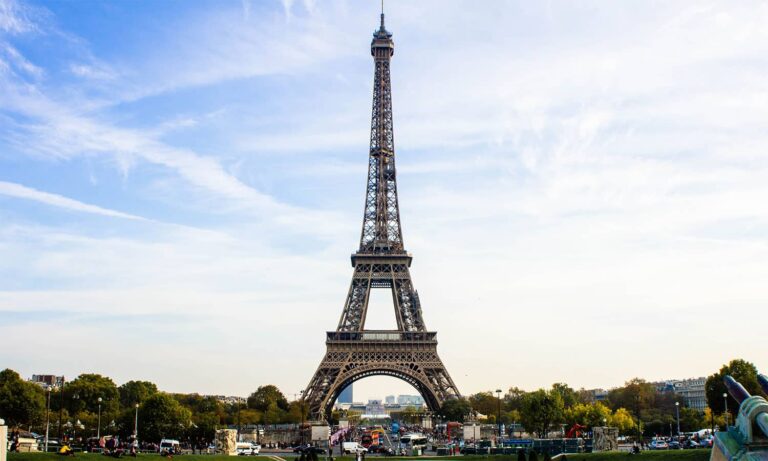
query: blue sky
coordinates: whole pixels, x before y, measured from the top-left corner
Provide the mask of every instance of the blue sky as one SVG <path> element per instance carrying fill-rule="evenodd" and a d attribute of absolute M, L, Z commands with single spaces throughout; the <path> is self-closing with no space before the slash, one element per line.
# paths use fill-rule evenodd
<path fill-rule="evenodd" d="M 743 357 L 768 370 L 763 341 L 743 327 L 768 322 L 768 288 L 766 121 L 768 117 L 768 6 L 759 2 L 532 2 L 392 1 L 387 4 L 387 27 L 394 33 L 393 96 L 401 210 L 406 248 L 414 254 L 413 275 L 428 327 L 439 332 L 441 356 L 464 393 L 516 385 L 530 390 L 562 380 L 576 387 L 615 386 L 634 376 L 656 379 L 708 375 L 732 357 Z M 0 363 L 26 374 L 100 372 L 120 382 L 136 378 L 152 380 L 165 390 L 244 395 L 260 384 L 275 383 L 290 395 L 305 386 L 324 351 L 324 331 L 335 328 L 350 278 L 349 255 L 357 246 L 363 205 L 372 78 L 370 35 L 378 23 L 378 1 L 51 2 L 0 0 L 0 319 Z M 359 398 L 407 390 L 407 385 L 372 379 L 360 386 Z M 394 314 L 377 301 L 369 327 L 393 325 Z"/>

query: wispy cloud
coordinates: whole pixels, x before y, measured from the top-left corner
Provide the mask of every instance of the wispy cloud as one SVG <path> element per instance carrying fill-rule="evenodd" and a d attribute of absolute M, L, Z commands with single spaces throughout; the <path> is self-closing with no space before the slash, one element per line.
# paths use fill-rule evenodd
<path fill-rule="evenodd" d="M 41 191 L 18 184 L 4 181 L 0 181 L 0 195 L 35 201 L 49 205 L 75 211 L 96 214 L 106 216 L 138 220 L 145 220 L 145 218 L 135 215 L 105 208 L 85 203 L 56 194 Z"/>

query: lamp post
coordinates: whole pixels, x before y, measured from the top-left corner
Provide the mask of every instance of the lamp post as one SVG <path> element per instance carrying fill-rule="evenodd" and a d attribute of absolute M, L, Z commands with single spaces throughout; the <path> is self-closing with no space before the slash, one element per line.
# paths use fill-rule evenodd
<path fill-rule="evenodd" d="M 98 404 L 98 410 L 97 429 L 97 439 L 101 440 L 100 439 L 100 426 L 101 410 L 101 406 L 102 398 L 100 397 L 99 396 L 97 400 Z"/>
<path fill-rule="evenodd" d="M 726 431 L 728 427 L 729 417 L 727 401 L 727 393 L 725 392 L 723 393 L 725 412 L 725 421 Z"/>
<path fill-rule="evenodd" d="M 135 406 L 135 414 L 134 427 L 134 431 L 133 433 L 134 439 L 138 439 L 137 438 L 138 415 L 139 403 L 136 403 Z"/>
<path fill-rule="evenodd" d="M 73 424 L 72 441 L 74 443 L 76 439 L 77 422 L 78 424 L 79 420 L 76 419 L 76 410 L 77 406 L 75 404 L 71 403 L 72 411 Z M 75 393 L 72 397 L 72 399 L 76 401 L 79 400 L 79 395 Z"/>
<path fill-rule="evenodd" d="M 501 418 L 501 396 L 502 390 L 498 389 L 496 390 L 498 402 L 497 418 L 498 430 L 498 435 L 500 440 L 503 439 L 502 429 Z"/>
<path fill-rule="evenodd" d="M 64 389 L 65 377 L 61 375 L 60 386 L 59 412 L 58 435 L 60 443 L 62 439 L 62 433 L 63 429 L 62 425 L 63 421 L 64 393 Z"/>
<path fill-rule="evenodd" d="M 675 403 L 676 412 L 677 426 L 677 432 L 678 438 L 680 435 L 680 422 L 679 407 L 679 403 L 677 400 Z"/>
<path fill-rule="evenodd" d="M 52 386 L 47 386 L 46 389 L 47 396 L 46 411 L 46 421 L 45 444 L 45 452 L 49 451 L 48 450 L 49 436 L 50 414 L 50 402 L 51 396 Z"/>

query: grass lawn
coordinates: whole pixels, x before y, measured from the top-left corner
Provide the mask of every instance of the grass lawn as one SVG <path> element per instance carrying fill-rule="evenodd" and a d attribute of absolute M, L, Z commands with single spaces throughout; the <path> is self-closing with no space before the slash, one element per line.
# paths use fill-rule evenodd
<path fill-rule="evenodd" d="M 693 450 L 645 451 L 638 455 L 631 455 L 625 452 L 617 452 L 582 454 L 567 454 L 567 461 L 709 461 L 711 449 L 697 449 Z M 398 461 L 402 460 L 441 461 L 448 461 L 452 458 L 458 461 L 517 461 L 517 455 L 468 455 L 456 457 L 441 456 L 403 457 L 368 457 L 368 461 L 379 460 L 387 460 Z M 67 459 L 54 453 L 8 453 L 8 461 L 63 461 Z M 183 455 L 175 457 L 175 461 L 232 461 L 233 457 L 221 455 Z M 75 457 L 80 461 L 106 461 L 110 459 L 99 454 L 79 453 Z M 145 461 L 166 461 L 157 454 L 141 454 L 137 457 Z M 274 461 L 274 459 L 266 456 L 235 458 L 250 461 Z M 354 457 L 334 457 L 338 461 L 354 461 Z M 125 461 L 132 460 L 130 456 L 124 456 Z M 294 460 L 298 458 L 285 456 L 290 460 Z M 543 456 L 539 456 L 539 461 L 543 460 Z"/>

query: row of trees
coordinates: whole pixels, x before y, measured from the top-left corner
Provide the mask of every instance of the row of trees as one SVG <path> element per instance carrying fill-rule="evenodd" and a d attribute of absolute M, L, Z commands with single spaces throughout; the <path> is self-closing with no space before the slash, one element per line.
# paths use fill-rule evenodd
<path fill-rule="evenodd" d="M 118 387 L 110 378 L 95 374 L 84 374 L 60 388 L 52 389 L 50 393 L 39 385 L 23 380 L 16 371 L 7 369 L 0 372 L 0 415 L 10 426 L 43 433 L 48 410 L 52 436 L 89 437 L 98 433 L 131 436 L 137 424 L 141 440 L 158 441 L 165 436 L 194 440 L 211 440 L 216 429 L 228 425 L 297 423 L 306 418 L 306 409 L 298 402 L 289 402 L 275 385 L 261 386 L 245 400 L 226 403 L 213 396 L 202 396 L 198 394 L 172 394 L 159 391 L 155 384 L 147 381 L 130 381 Z M 101 431 L 96 431 L 100 419 Z"/>
<path fill-rule="evenodd" d="M 550 432 L 578 424 L 589 428 L 604 424 L 616 427 L 624 434 L 637 434 L 640 430 L 646 436 L 667 433 L 676 428 L 678 410 L 681 431 L 685 432 L 718 426 L 722 428 L 725 423 L 725 402 L 722 396 L 726 390 L 722 379 L 726 375 L 731 375 L 745 386 L 750 393 L 765 396 L 757 380 L 757 368 L 751 363 L 737 359 L 725 365 L 717 372 L 707 378 L 705 389 L 708 405 L 704 412 L 686 407 L 684 401 L 671 392 L 660 391 L 652 384 L 638 378 L 626 382 L 624 386 L 610 390 L 605 401 L 596 401 L 593 394 L 583 389 L 575 390 L 563 383 L 556 383 L 551 388 L 527 392 L 515 387 L 509 389 L 501 399 L 490 392 L 483 392 L 472 395 L 465 399 L 458 399 L 446 402 L 441 412 L 446 419 L 463 421 L 471 414 L 484 416 L 484 422 L 496 423 L 499 412 L 503 424 L 521 423 L 527 431 L 543 437 Z M 733 422 L 739 405 L 736 401 L 728 397 L 729 421 Z"/>
<path fill-rule="evenodd" d="M 7 369 L 0 372 L 0 416 L 12 426 L 43 432 L 48 398 L 50 403 L 52 433 L 58 435 L 95 436 L 100 413 L 101 433 L 115 433 L 126 437 L 134 431 L 134 417 L 138 417 L 139 435 L 143 440 L 156 441 L 163 437 L 173 437 L 210 440 L 216 428 L 227 425 L 298 423 L 306 419 L 306 407 L 299 401 L 289 402 L 275 385 L 261 386 L 245 400 L 225 403 L 214 397 L 195 394 L 172 394 L 159 391 L 155 384 L 145 381 L 130 381 L 118 387 L 110 378 L 95 374 L 84 374 L 48 395 L 40 386 L 23 380 L 15 371 Z M 562 383 L 556 383 L 551 388 L 527 392 L 515 387 L 509 389 L 501 399 L 489 391 L 446 402 L 440 412 L 442 419 L 464 421 L 470 414 L 483 415 L 487 423 L 495 423 L 499 412 L 502 424 L 521 423 L 527 431 L 545 437 L 548 432 L 577 424 L 588 427 L 606 424 L 617 427 L 625 434 L 633 434 L 640 430 L 646 435 L 666 433 L 677 424 L 674 393 L 658 391 L 655 386 L 641 379 L 632 379 L 621 387 L 609 391 L 606 401 L 596 402 L 592 394 L 584 390 L 575 390 Z M 723 375 L 732 374 L 751 394 L 762 394 L 754 364 L 741 360 L 733 360 L 707 379 L 706 391 L 709 408 L 703 413 L 684 406 L 684 401 L 679 401 L 680 427 L 683 432 L 724 425 Z M 418 409 L 406 408 L 399 416 L 406 422 L 418 420 Z M 728 404 L 732 422 L 739 405 L 731 398 Z"/>

